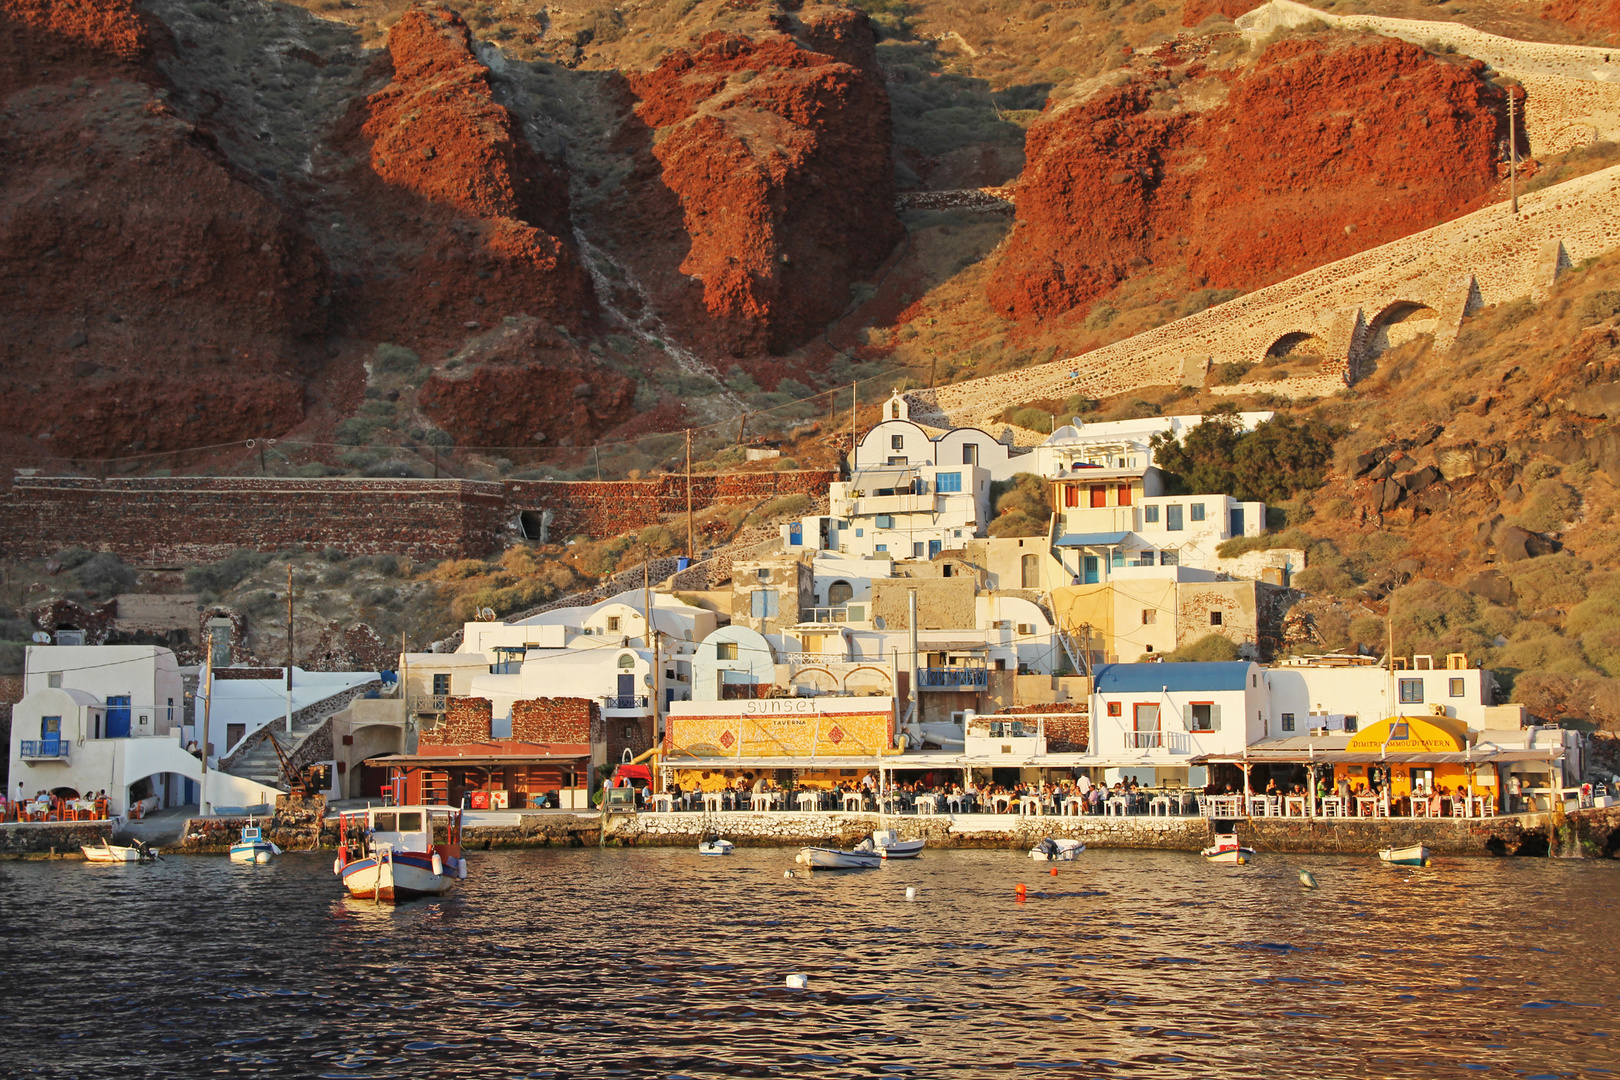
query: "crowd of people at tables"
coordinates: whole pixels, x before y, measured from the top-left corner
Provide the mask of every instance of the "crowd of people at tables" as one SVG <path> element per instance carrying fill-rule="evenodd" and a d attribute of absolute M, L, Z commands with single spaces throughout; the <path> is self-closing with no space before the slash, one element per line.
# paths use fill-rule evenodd
<path fill-rule="evenodd" d="M 16 798 L 10 799 L 0 790 L 0 822 L 29 822 L 103 820 L 109 818 L 109 801 L 105 791 L 90 792 L 83 797 L 59 795 L 53 792 L 40 790 L 31 798 L 25 796 L 25 784 L 19 780 Z"/>
<path fill-rule="evenodd" d="M 727 779 L 721 787 L 684 787 L 676 782 L 668 790 L 678 810 L 703 810 L 705 795 L 719 794 L 723 811 L 749 810 L 755 795 L 775 795 L 778 809 L 843 810 L 848 796 L 858 797 L 863 811 L 878 811 L 880 798 L 884 812 L 904 814 L 924 812 L 918 804 L 932 798 L 934 812 L 956 811 L 967 813 L 1020 813 L 1024 799 L 1035 798 L 1040 813 L 1059 814 L 1071 799 L 1078 803 L 1070 809 L 1085 814 L 1102 814 L 1107 800 L 1121 801 L 1130 812 L 1146 812 L 1150 791 L 1131 778 L 1108 786 L 1094 783 L 1088 776 L 1007 785 L 999 783 L 931 783 L 920 781 L 891 783 L 882 791 L 876 773 L 869 773 L 858 781 L 846 780 L 829 787 L 784 788 L 769 777 L 754 778 L 752 774 Z M 652 808 L 651 790 L 638 791 L 648 809 Z M 813 800 L 800 800 L 807 793 Z"/>

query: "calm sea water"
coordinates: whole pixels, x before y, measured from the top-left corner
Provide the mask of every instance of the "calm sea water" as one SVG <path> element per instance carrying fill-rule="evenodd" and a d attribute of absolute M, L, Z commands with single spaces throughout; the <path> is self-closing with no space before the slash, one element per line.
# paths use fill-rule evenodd
<path fill-rule="evenodd" d="M 288 855 L 264 867 L 177 856 L 152 866 L 0 862 L 0 1074 L 9 1077 L 446 1077 L 961 1076 L 1302 1077 L 1599 1076 L 1620 1068 L 1620 863 L 1566 860 L 1439 860 L 1429 869 L 1395 869 L 1365 858 L 1261 856 L 1252 867 L 1210 866 L 1191 854 L 1090 851 L 1052 877 L 1020 852 L 929 852 L 918 862 L 784 879 L 792 851 L 751 849 L 717 860 L 678 849 L 482 852 L 454 897 L 388 908 L 344 899 L 327 854 Z M 783 987 L 793 971 L 810 977 L 806 992 Z M 1298 869 L 1313 871 L 1321 888 L 1301 889 Z"/>

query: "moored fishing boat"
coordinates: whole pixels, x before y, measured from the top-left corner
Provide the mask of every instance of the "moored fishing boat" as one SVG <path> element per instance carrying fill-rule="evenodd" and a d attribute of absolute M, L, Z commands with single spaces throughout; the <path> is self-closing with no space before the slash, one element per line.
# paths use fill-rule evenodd
<path fill-rule="evenodd" d="M 237 842 L 232 845 L 229 856 L 232 862 L 259 863 L 267 863 L 275 855 L 283 854 L 279 847 L 263 836 L 262 831 L 250 817 L 248 825 L 244 827 Z"/>
<path fill-rule="evenodd" d="M 1201 855 L 1211 862 L 1245 864 L 1252 860 L 1255 854 L 1254 849 L 1240 845 L 1235 834 L 1216 834 L 1214 844 L 1201 850 Z"/>
<path fill-rule="evenodd" d="M 854 848 L 858 852 L 874 851 L 883 859 L 905 859 L 918 857 L 926 845 L 924 840 L 902 840 L 894 829 L 878 829 Z"/>
<path fill-rule="evenodd" d="M 1381 860 L 1394 865 L 1419 866 L 1427 866 L 1431 855 L 1427 846 L 1420 844 L 1383 848 L 1378 850 L 1378 856 Z"/>
<path fill-rule="evenodd" d="M 1030 850 L 1030 857 L 1037 861 L 1071 861 L 1086 850 L 1084 843 L 1075 839 L 1047 837 Z"/>
<path fill-rule="evenodd" d="M 795 861 L 815 869 L 833 869 L 875 867 L 881 864 L 883 858 L 874 850 L 848 850 L 806 846 L 801 849 Z"/>
<path fill-rule="evenodd" d="M 720 837 L 717 833 L 708 833 L 703 836 L 698 846 L 699 854 L 709 856 L 723 856 L 731 854 L 734 847 L 733 843 Z"/>
<path fill-rule="evenodd" d="M 116 846 L 111 844 L 109 840 L 104 839 L 100 845 L 82 845 L 81 851 L 87 861 L 99 863 L 135 863 L 157 861 L 157 852 L 141 841 L 136 841 L 133 846 Z"/>
<path fill-rule="evenodd" d="M 419 806 L 374 807 L 340 814 L 338 856 L 333 867 L 351 897 L 391 903 L 447 893 L 468 874 L 461 848 L 462 813 L 458 808 Z M 434 843 L 433 834 L 434 818 L 444 819 L 446 842 Z"/>

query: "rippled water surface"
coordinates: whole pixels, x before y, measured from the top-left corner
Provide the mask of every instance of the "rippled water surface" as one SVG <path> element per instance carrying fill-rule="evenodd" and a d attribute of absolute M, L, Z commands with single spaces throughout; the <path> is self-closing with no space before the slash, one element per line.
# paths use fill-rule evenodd
<path fill-rule="evenodd" d="M 265 867 L 178 856 L 152 866 L 0 862 L 0 1076 L 578 1077 L 1067 1075 L 1164 1077 L 1447 1076 L 1598 1076 L 1620 1069 L 1620 864 L 1569 860 L 1438 860 L 1431 869 L 1394 869 L 1369 858 L 1260 858 L 1252 867 L 1211 866 L 1188 854 L 1091 851 L 1053 876 L 1018 852 L 929 852 L 918 862 L 784 879 L 792 851 L 743 848 L 727 860 L 649 849 L 481 852 L 453 898 L 380 908 L 342 898 L 329 853 L 288 855 Z M 790 972 L 809 975 L 807 992 L 783 987 Z M 1313 871 L 1319 890 L 1299 887 L 1299 868 Z"/>

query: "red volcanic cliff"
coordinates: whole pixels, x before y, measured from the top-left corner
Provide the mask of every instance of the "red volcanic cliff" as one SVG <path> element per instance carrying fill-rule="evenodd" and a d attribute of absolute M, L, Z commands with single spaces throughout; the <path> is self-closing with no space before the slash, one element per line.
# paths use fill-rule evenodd
<path fill-rule="evenodd" d="M 538 445 L 586 445 L 608 429 L 632 417 L 636 380 L 613 370 L 562 339 L 550 327 L 531 319 L 504 329 L 491 339 L 460 355 L 465 367 L 435 373 L 418 392 L 417 403 L 421 410 L 461 444 L 491 447 L 524 447 Z"/>
<path fill-rule="evenodd" d="M 989 300 L 1004 314 L 1017 318 L 1048 317 L 1089 302 L 1141 268 L 1185 266 L 1197 284 L 1251 290 L 1436 224 L 1486 204 L 1497 184 L 1497 139 L 1504 129 L 1505 97 L 1486 81 L 1483 65 L 1439 60 L 1407 42 L 1380 40 L 1337 49 L 1299 39 L 1273 44 L 1250 71 L 1232 81 L 1225 103 L 1202 113 L 1165 107 L 1170 83 L 1141 79 L 1041 117 L 1029 130 L 1014 233 L 988 287 Z M 1193 66 L 1180 90 L 1183 99 L 1221 77 Z"/>
<path fill-rule="evenodd" d="M 1542 18 L 1559 22 L 1609 43 L 1620 43 L 1620 0 L 1552 0 L 1542 8 Z"/>
<path fill-rule="evenodd" d="M 103 455 L 194 446 L 284 430 L 304 418 L 304 384 L 325 333 L 325 263 L 288 214 L 227 165 L 206 139 L 173 115 L 151 87 L 162 78 L 143 62 L 151 40 L 132 2 L 21 2 L 0 5 L 0 260 L 0 425 L 65 455 Z"/>
<path fill-rule="evenodd" d="M 809 9 L 800 16 L 797 28 L 807 45 L 783 34 L 758 40 L 717 32 L 707 35 L 695 50 L 674 52 L 653 72 L 629 78 L 637 119 L 656 133 L 638 179 L 647 188 L 666 187 L 676 198 L 660 202 L 644 195 L 628 210 L 625 224 L 644 235 L 685 239 L 683 260 L 660 276 L 678 289 L 691 289 L 678 275 L 698 279 L 702 293 L 691 319 L 715 345 L 739 356 L 782 351 L 806 340 L 848 303 L 850 283 L 873 272 L 903 235 L 895 214 L 888 100 L 876 64 L 872 33 L 863 15 L 841 9 Z"/>
<path fill-rule="evenodd" d="M 459 15 L 448 7 L 411 8 L 389 32 L 390 82 L 352 113 L 338 139 L 365 142 L 369 163 L 350 175 L 351 209 L 380 241 L 354 256 L 375 265 L 345 306 L 357 335 L 430 345 L 461 340 L 466 321 L 494 322 L 504 315 L 532 314 L 580 328 L 595 310 L 594 294 L 567 237 L 569 233 L 567 181 L 528 144 L 508 110 L 494 100 L 487 68 L 474 56 L 470 31 Z M 399 236 L 401 221 L 410 222 L 406 237 Z"/>
<path fill-rule="evenodd" d="M 1183 10 L 1182 25 L 1191 27 L 1196 26 L 1212 15 L 1221 15 L 1233 19 L 1259 6 L 1262 0 L 1186 0 Z"/>

